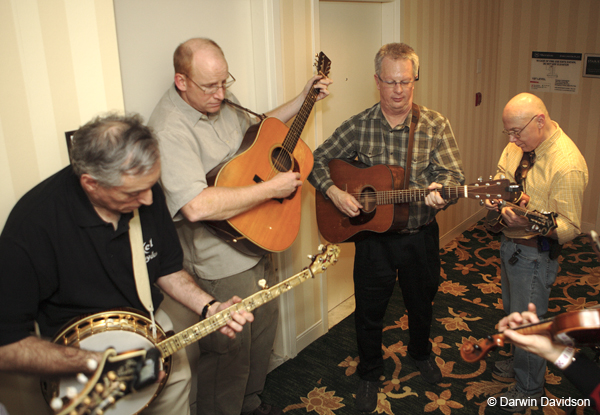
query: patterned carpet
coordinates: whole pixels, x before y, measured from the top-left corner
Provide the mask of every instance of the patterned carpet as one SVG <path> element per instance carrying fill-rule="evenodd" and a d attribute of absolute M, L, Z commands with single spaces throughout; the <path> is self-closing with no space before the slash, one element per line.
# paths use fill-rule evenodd
<path fill-rule="evenodd" d="M 435 359 L 444 376 L 442 383 L 433 386 L 425 382 L 407 357 L 408 325 L 406 312 L 398 287 L 386 313 L 383 350 L 386 369 L 375 413 L 382 414 L 508 414 L 492 404 L 492 399 L 506 391 L 513 381 L 492 375 L 493 362 L 510 357 L 510 345 L 491 352 L 486 359 L 476 363 L 465 363 L 460 356 L 459 350 L 464 341 L 477 342 L 487 335 L 496 333 L 495 325 L 505 315 L 502 309 L 499 254 L 500 238 L 487 233 L 480 222 L 442 249 L 442 279 L 434 306 L 434 322 L 431 334 Z M 263 401 L 282 407 L 287 414 L 301 414 L 312 413 L 324 415 L 358 414 L 353 402 L 359 377 L 355 373 L 358 360 L 352 314 L 296 356 L 268 374 Z M 577 310 L 598 305 L 600 286 L 600 265 L 586 237 L 580 237 L 564 246 L 560 260 L 561 267 L 550 297 L 549 317 L 566 311 Z M 585 406 L 563 405 L 557 399 L 582 399 L 581 395 L 552 364 L 548 364 L 545 391 L 547 397 L 554 400 L 543 406 L 528 409 L 524 414 L 594 414 L 593 409 Z M 584 352 L 592 359 L 595 354 L 593 350 L 584 347 Z"/>

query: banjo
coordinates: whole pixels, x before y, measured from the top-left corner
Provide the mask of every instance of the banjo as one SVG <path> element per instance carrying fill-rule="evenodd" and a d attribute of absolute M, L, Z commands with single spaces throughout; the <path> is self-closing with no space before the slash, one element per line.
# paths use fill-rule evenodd
<path fill-rule="evenodd" d="M 114 310 L 92 314 L 67 325 L 54 339 L 54 343 L 96 351 L 104 352 L 104 357 L 92 377 L 88 379 L 81 374 L 70 378 L 42 382 L 43 396 L 57 415 L 126 415 L 137 414 L 148 406 L 159 394 L 165 385 L 171 370 L 171 356 L 178 351 L 225 326 L 231 320 L 230 313 L 243 310 L 251 311 L 272 300 L 318 274 L 337 262 L 340 250 L 337 245 L 320 245 L 317 256 L 309 256 L 311 264 L 301 272 L 269 288 L 265 286 L 255 294 L 176 334 L 166 333 L 157 325 L 156 340 L 152 333 L 152 322 L 145 314 L 133 309 Z M 166 374 L 157 382 L 159 366 Z"/>

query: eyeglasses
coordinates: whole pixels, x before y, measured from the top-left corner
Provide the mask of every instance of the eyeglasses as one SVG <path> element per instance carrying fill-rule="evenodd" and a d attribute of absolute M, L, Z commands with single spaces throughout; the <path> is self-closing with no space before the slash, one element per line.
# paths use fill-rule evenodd
<path fill-rule="evenodd" d="M 228 77 L 226 81 L 221 85 L 200 85 L 195 82 L 192 78 L 185 74 L 184 75 L 194 84 L 206 94 L 211 95 L 217 93 L 219 89 L 225 90 L 235 83 L 236 80 L 231 73 L 228 72 Z"/>
<path fill-rule="evenodd" d="M 391 80 L 393 81 L 386 81 L 381 78 L 379 74 L 377 74 L 377 76 L 381 82 L 382 82 L 385 87 L 393 88 L 397 85 L 399 85 L 403 91 L 406 87 L 407 88 L 413 84 L 416 80 L 417 79 L 413 79 L 408 81 L 407 80 L 397 81 Z"/>
<path fill-rule="evenodd" d="M 538 114 L 533 116 L 527 124 L 523 127 L 519 129 L 513 129 L 509 130 L 503 129 L 502 133 L 510 137 L 511 135 L 515 137 L 517 139 L 519 139 L 521 133 L 531 122 L 532 121 L 541 114 Z"/>

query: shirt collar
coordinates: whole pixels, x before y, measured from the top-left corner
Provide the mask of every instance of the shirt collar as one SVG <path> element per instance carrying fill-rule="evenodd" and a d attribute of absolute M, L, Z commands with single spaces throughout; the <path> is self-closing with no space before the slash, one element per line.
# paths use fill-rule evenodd
<path fill-rule="evenodd" d="M 100 218 L 84 190 L 81 186 L 79 179 L 73 172 L 67 179 L 67 185 L 71 188 L 69 194 L 74 195 L 70 207 L 73 216 L 77 224 L 82 227 L 90 227 L 111 225 Z M 131 212 L 126 214 L 121 214 L 119 222 L 119 229 L 124 221 L 130 222 L 129 221 L 133 215 Z"/>
<path fill-rule="evenodd" d="M 562 134 L 562 130 L 556 121 L 552 121 L 556 128 L 555 132 L 547 139 L 545 140 L 534 150 L 536 155 L 536 159 L 538 159 L 544 155 L 554 144 L 559 138 Z"/>

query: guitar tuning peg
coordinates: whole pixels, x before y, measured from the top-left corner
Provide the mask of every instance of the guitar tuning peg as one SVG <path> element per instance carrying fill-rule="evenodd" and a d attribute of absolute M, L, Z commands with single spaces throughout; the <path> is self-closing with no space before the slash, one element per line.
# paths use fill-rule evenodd
<path fill-rule="evenodd" d="M 315 259 L 315 256 L 310 254 L 306 256 L 308 257 L 308 259 L 312 261 Z"/>
<path fill-rule="evenodd" d="M 483 199 L 480 199 L 479 201 L 479 205 L 482 206 L 484 206 L 485 203 Z"/>
<path fill-rule="evenodd" d="M 266 289 L 267 287 L 267 283 L 265 279 L 261 279 L 258 281 L 258 285 L 262 288 L 260 289 Z"/>
<path fill-rule="evenodd" d="M 323 253 L 327 250 L 326 249 L 325 245 L 321 244 L 320 244 L 318 248 L 318 251 L 322 253 Z"/>
<path fill-rule="evenodd" d="M 482 182 L 483 180 L 482 176 L 479 176 L 477 179 L 478 182 Z"/>
<path fill-rule="evenodd" d="M 493 176 L 490 175 L 489 178 L 489 180 L 493 180 Z"/>

